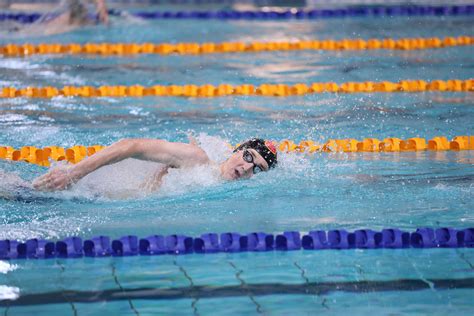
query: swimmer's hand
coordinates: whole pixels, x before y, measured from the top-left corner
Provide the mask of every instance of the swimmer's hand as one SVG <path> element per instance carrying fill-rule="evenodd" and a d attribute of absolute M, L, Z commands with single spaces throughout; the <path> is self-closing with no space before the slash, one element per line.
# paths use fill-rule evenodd
<path fill-rule="evenodd" d="M 109 19 L 107 7 L 105 3 L 105 0 L 96 0 L 97 7 L 99 14 L 99 18 L 100 22 L 106 25 L 110 24 L 109 23 Z"/>
<path fill-rule="evenodd" d="M 109 25 L 109 18 L 107 12 L 102 12 L 102 10 L 99 14 L 99 18 L 100 22 L 104 24 L 105 25 Z"/>
<path fill-rule="evenodd" d="M 35 189 L 41 191 L 55 191 L 64 190 L 71 186 L 75 181 L 73 177 L 71 177 L 70 167 L 59 167 L 49 171 L 49 172 L 35 179 L 32 184 Z"/>

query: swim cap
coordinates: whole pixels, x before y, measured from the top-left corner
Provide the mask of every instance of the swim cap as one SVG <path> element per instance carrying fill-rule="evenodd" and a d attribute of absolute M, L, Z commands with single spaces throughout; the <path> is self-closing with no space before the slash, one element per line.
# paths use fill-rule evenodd
<path fill-rule="evenodd" d="M 272 141 L 265 140 L 256 138 L 252 138 L 242 144 L 233 151 L 235 152 L 250 148 L 256 150 L 264 159 L 268 163 L 269 168 L 274 168 L 277 163 L 277 153 L 276 148 Z"/>

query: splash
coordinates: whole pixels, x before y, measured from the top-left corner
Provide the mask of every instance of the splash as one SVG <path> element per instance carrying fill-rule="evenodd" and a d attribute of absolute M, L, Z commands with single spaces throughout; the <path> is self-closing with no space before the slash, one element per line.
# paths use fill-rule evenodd
<path fill-rule="evenodd" d="M 31 184 L 13 173 L 7 173 L 0 170 L 0 177 L 5 180 L 0 184 L 0 196 L 6 197 L 21 194 L 31 195 L 32 200 L 36 195 L 38 198 L 95 200 L 99 199 L 110 200 L 137 199 L 152 197 L 161 197 L 181 195 L 190 192 L 199 192 L 208 188 L 212 188 L 225 182 L 220 176 L 219 163 L 223 162 L 232 154 L 232 150 L 227 140 L 202 133 L 196 136 L 196 142 L 206 153 L 212 162 L 208 164 L 187 168 L 169 168 L 161 181 L 161 186 L 148 185 L 159 172 L 163 170 L 166 166 L 162 164 L 134 159 L 127 159 L 112 165 L 105 166 L 91 173 L 79 181 L 68 190 L 59 192 L 41 193 L 33 191 Z M 267 174 L 260 174 L 249 180 L 257 185 L 271 184 L 275 181 L 280 181 L 282 177 L 297 177 L 312 171 L 311 162 L 307 156 L 293 154 L 279 153 L 279 162 L 276 169 L 271 171 Z M 53 163 L 52 168 L 66 168 L 65 162 Z M 247 182 L 246 186 L 254 186 Z"/>
<path fill-rule="evenodd" d="M 185 193 L 216 185 L 223 181 L 220 177 L 217 163 L 224 161 L 231 153 L 226 141 L 220 138 L 211 136 L 204 134 L 199 134 L 196 138 L 197 143 L 206 153 L 214 163 L 188 168 L 183 168 L 177 169 L 169 168 L 159 188 L 151 189 L 154 185 L 148 185 L 153 179 L 155 175 L 165 168 L 165 165 L 153 162 L 142 161 L 135 159 L 127 159 L 115 164 L 103 167 L 88 175 L 82 179 L 68 191 L 62 192 L 63 196 L 69 198 L 80 197 L 88 199 L 110 199 L 114 200 L 144 198 L 150 196 L 165 196 L 176 195 Z"/>
<path fill-rule="evenodd" d="M 71 198 L 80 197 L 88 199 L 102 198 L 109 199 L 123 199 L 138 198 L 146 196 L 147 192 L 143 191 L 142 184 L 158 170 L 165 165 L 157 163 L 137 160 L 138 159 L 125 159 L 123 161 L 103 167 L 86 176 L 73 186 L 70 190 L 61 193 L 66 197 Z"/>
<path fill-rule="evenodd" d="M 29 70 L 36 69 L 40 68 L 40 64 L 32 63 L 22 59 L 13 59 L 7 58 L 9 59 L 0 59 L 0 68 L 10 69 L 17 70 Z"/>
<path fill-rule="evenodd" d="M 8 198 L 13 195 L 17 193 L 23 189 L 27 189 L 31 188 L 31 184 L 27 181 L 23 180 L 18 174 L 5 172 L 4 170 L 0 169 L 0 179 L 3 181 L 0 181 L 0 196 Z"/>
<path fill-rule="evenodd" d="M 52 80 L 59 79 L 59 80 L 62 84 L 63 85 L 82 85 L 87 84 L 85 80 L 78 76 L 71 76 L 60 72 L 60 73 L 50 70 L 44 70 L 37 72 L 37 75 L 43 77 L 43 78 Z"/>
<path fill-rule="evenodd" d="M 0 273 L 5 274 L 9 273 L 8 272 L 16 270 L 18 267 L 17 265 L 8 263 L 9 262 L 1 261 L 0 259 Z"/>
<path fill-rule="evenodd" d="M 7 114 L 3 115 L 0 115 L 0 123 L 5 124 L 17 124 L 21 123 L 25 124 L 29 124 L 33 123 L 33 121 L 29 120 L 27 116 L 26 115 L 18 114 Z"/>
<path fill-rule="evenodd" d="M 87 233 L 90 227 L 97 225 L 104 225 L 114 220 L 108 214 L 102 213 L 98 216 L 81 212 L 72 213 L 62 209 L 50 212 L 40 209 L 39 211 L 35 210 L 30 212 L 22 222 L 15 222 L 7 224 L 0 224 L 0 240 L 9 239 L 24 241 L 32 238 L 57 239 L 67 236 L 75 236 Z"/>
<path fill-rule="evenodd" d="M 16 300 L 20 295 L 20 289 L 17 287 L 11 287 L 4 285 L 0 285 L 0 300 Z"/>
<path fill-rule="evenodd" d="M 223 182 L 222 178 L 220 176 L 218 165 L 202 165 L 191 168 L 177 169 L 170 169 L 167 176 L 163 180 L 162 185 L 158 194 L 167 196 L 172 195 L 177 195 L 202 189 L 217 185 Z"/>
<path fill-rule="evenodd" d="M 311 161 L 310 160 L 307 156 L 290 153 L 285 153 L 279 152 L 278 155 L 278 167 L 286 171 L 286 170 L 290 170 L 294 172 L 303 172 L 306 170 L 310 169 L 311 165 Z"/>
<path fill-rule="evenodd" d="M 232 151 L 230 144 L 227 140 L 217 137 L 208 135 L 204 133 L 200 133 L 196 138 L 200 147 L 204 150 L 210 159 L 218 163 L 222 162 L 231 155 Z"/>

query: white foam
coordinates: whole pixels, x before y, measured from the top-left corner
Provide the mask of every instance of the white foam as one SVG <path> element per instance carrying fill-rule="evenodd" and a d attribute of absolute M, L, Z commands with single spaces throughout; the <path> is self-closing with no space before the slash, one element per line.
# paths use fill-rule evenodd
<path fill-rule="evenodd" d="M 36 64 L 33 64 L 23 59 L 0 59 L 0 68 L 12 69 L 19 70 L 19 69 L 23 70 L 27 69 L 28 70 L 34 69 L 38 69 L 40 65 Z"/>
<path fill-rule="evenodd" d="M 122 199 L 142 197 L 147 194 L 141 188 L 143 183 L 156 172 L 160 168 L 164 166 L 158 163 L 142 161 L 135 159 L 127 159 L 112 165 L 105 166 L 88 175 L 82 179 L 68 191 L 64 192 L 65 196 L 76 197 L 95 198 L 100 197 L 114 199 Z"/>
<path fill-rule="evenodd" d="M 11 114 L 0 115 L 0 122 L 12 122 L 25 121 L 27 120 L 27 116 L 19 114 L 15 114 L 11 113 Z"/>
<path fill-rule="evenodd" d="M 78 85 L 82 85 L 86 84 L 86 81 L 80 77 L 73 77 L 64 73 L 60 73 L 59 76 L 56 73 L 55 75 L 61 79 L 61 81 L 64 85 L 64 83 Z"/>
<path fill-rule="evenodd" d="M 301 172 L 310 169 L 311 165 L 310 161 L 305 155 L 301 155 L 293 153 L 284 153 L 280 152 L 278 155 L 278 167 L 285 170 L 289 170 Z"/>
<path fill-rule="evenodd" d="M 53 122 L 56 121 L 52 118 L 45 116 L 39 116 L 38 119 L 40 121 Z"/>
<path fill-rule="evenodd" d="M 221 138 L 213 136 L 210 136 L 204 133 L 200 133 L 196 138 L 199 145 L 206 153 L 211 160 L 219 163 L 222 162 L 232 154 L 232 150 L 229 146 L 229 142 Z"/>
<path fill-rule="evenodd" d="M 34 104 L 27 104 L 23 106 L 22 109 L 32 111 L 39 111 L 40 109 L 40 107 L 38 105 Z"/>
<path fill-rule="evenodd" d="M 54 72 L 49 70 L 43 70 L 45 71 L 41 71 L 37 73 L 38 75 L 48 78 L 52 78 L 57 76 L 58 75 Z"/>
<path fill-rule="evenodd" d="M 17 265 L 8 263 L 9 262 L 1 261 L 0 259 L 0 273 L 5 274 L 9 273 L 8 272 L 16 270 L 18 267 Z"/>
<path fill-rule="evenodd" d="M 37 73 L 38 75 L 48 79 L 54 78 L 55 79 L 60 79 L 61 83 L 64 84 L 68 84 L 81 85 L 85 84 L 85 82 L 82 78 L 78 77 L 74 77 L 63 73 L 59 73 L 59 74 L 53 71 L 49 70 L 44 70 Z"/>
<path fill-rule="evenodd" d="M 163 179 L 159 192 L 160 195 L 177 195 L 216 185 L 224 181 L 220 176 L 218 165 L 201 165 L 192 168 L 174 169 L 169 169 L 168 174 Z"/>
<path fill-rule="evenodd" d="M 31 187 L 30 183 L 24 180 L 18 175 L 14 173 L 10 173 L 6 172 L 1 169 L 0 170 L 0 179 L 3 181 L 0 181 L 0 195 L 2 196 L 6 196 L 6 192 L 10 192 L 11 188 L 20 187 Z"/>
<path fill-rule="evenodd" d="M 146 185 L 155 174 L 164 168 L 163 164 L 142 161 L 134 159 L 128 159 L 115 164 L 103 167 L 83 178 L 68 191 L 60 193 L 63 197 L 68 198 L 79 197 L 92 199 L 97 198 L 114 199 L 121 199 L 140 198 L 148 196 L 150 193 L 162 195 L 173 195 L 180 194 L 219 183 L 220 179 L 219 172 L 217 165 L 203 165 L 190 168 L 184 168 L 176 169 L 170 168 L 167 175 L 163 178 L 161 186 L 155 191 L 151 190 L 149 186 Z"/>
<path fill-rule="evenodd" d="M 129 114 L 137 116 L 148 116 L 150 113 L 151 112 L 143 111 L 143 109 L 139 107 L 134 107 L 134 106 L 132 107 L 127 107 L 130 109 Z"/>
<path fill-rule="evenodd" d="M 4 285 L 0 285 L 0 300 L 16 300 L 20 295 L 20 289 L 17 287 L 12 287 Z"/>
<path fill-rule="evenodd" d="M 438 183 L 434 188 L 435 190 L 444 191 L 449 191 L 449 189 L 447 185 L 442 183 Z"/>

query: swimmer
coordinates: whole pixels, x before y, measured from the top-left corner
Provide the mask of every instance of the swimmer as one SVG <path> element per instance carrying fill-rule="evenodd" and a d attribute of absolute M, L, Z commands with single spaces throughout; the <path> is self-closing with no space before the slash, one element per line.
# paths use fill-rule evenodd
<path fill-rule="evenodd" d="M 210 168 L 218 168 L 221 177 L 225 180 L 247 179 L 257 173 L 271 169 L 277 164 L 277 154 L 275 145 L 270 141 L 265 141 L 261 139 L 254 138 L 247 141 L 236 148 L 227 160 L 219 164 L 210 160 L 206 152 L 193 141 L 189 144 L 152 139 L 124 139 L 113 144 L 75 165 L 65 168 L 56 168 L 37 178 L 33 182 L 33 188 L 42 191 L 54 191 L 66 189 L 90 173 L 102 167 L 130 158 L 161 163 L 167 166 L 156 173 L 154 180 L 158 187 L 169 168 L 180 168 L 185 169 L 200 165 L 206 165 Z"/>
<path fill-rule="evenodd" d="M 104 0 L 63 0 L 59 5 L 57 10 L 45 14 L 37 21 L 33 24 L 26 27 L 17 26 L 9 28 L 9 32 L 19 32 L 29 36 L 39 34 L 46 35 L 50 35 L 72 31 L 83 26 L 101 24 L 107 25 L 109 22 L 109 17 L 107 8 Z"/>
<path fill-rule="evenodd" d="M 104 0 L 67 0 L 68 12 L 67 16 L 69 20 L 68 23 L 71 25 L 86 25 L 91 23 L 95 24 L 98 22 L 105 24 L 108 24 L 108 14 L 106 5 Z M 96 8 L 93 7 L 95 3 Z"/>

